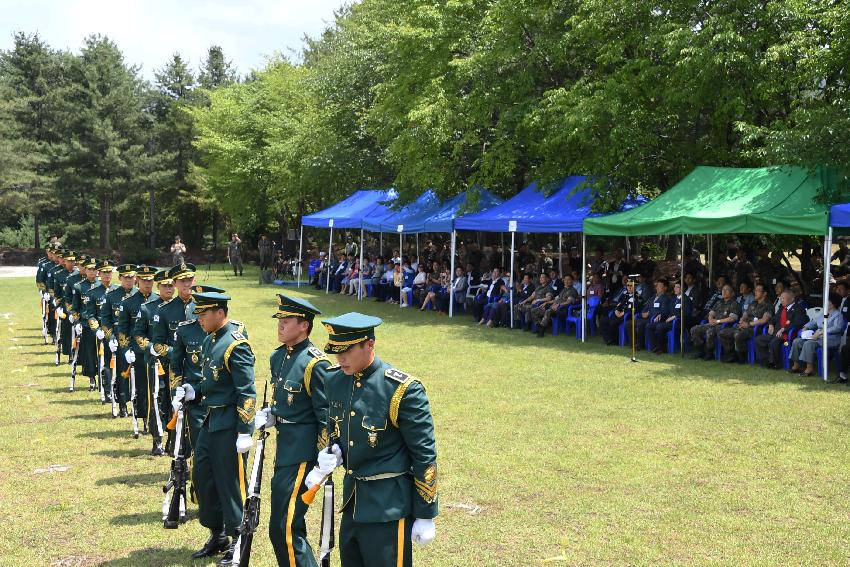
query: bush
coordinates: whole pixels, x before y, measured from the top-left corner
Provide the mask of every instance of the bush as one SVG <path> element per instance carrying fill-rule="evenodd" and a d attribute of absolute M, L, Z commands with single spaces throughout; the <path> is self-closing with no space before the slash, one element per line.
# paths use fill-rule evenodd
<path fill-rule="evenodd" d="M 35 238 L 34 217 L 31 215 L 24 215 L 18 220 L 19 224 L 18 228 L 8 227 L 3 227 L 0 231 L 0 246 L 15 248 L 33 248 L 35 245 Z"/>

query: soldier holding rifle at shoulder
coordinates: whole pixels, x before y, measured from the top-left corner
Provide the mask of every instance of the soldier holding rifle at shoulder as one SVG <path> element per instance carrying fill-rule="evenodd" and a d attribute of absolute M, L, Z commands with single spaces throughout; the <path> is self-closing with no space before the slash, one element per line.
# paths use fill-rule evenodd
<path fill-rule="evenodd" d="M 89 329 L 95 333 L 96 346 L 98 354 L 98 365 L 101 366 L 100 353 L 103 352 L 103 366 L 97 370 L 100 374 L 102 398 L 105 402 L 107 386 L 103 383 L 104 375 L 104 369 L 109 367 L 112 353 L 105 345 L 105 334 L 101 326 L 101 310 L 106 300 L 106 294 L 116 289 L 116 285 L 112 284 L 112 275 L 115 268 L 114 264 L 108 260 L 97 261 L 96 268 L 100 282 L 93 286 L 86 292 L 81 313 L 82 318 L 86 323 Z M 90 381 L 90 390 L 95 387 L 94 381 Z"/>
<path fill-rule="evenodd" d="M 94 331 L 89 327 L 86 308 L 90 300 L 87 293 L 98 284 L 97 277 L 98 273 L 96 268 L 97 262 L 95 258 L 86 256 L 81 268 L 84 272 L 84 278 L 74 286 L 71 312 L 71 316 L 79 330 L 78 335 L 79 344 L 78 348 L 79 354 L 78 359 L 82 366 L 82 374 L 90 379 L 89 391 L 93 391 L 97 374 L 97 342 Z"/>

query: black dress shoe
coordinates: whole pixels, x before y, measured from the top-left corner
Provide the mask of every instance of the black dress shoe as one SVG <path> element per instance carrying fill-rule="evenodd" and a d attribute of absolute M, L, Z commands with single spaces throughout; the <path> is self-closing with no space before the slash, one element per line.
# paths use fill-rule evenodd
<path fill-rule="evenodd" d="M 220 567 L 228 567 L 234 565 L 233 559 L 236 542 L 235 537 L 233 542 L 222 558 L 217 564 Z"/>
<path fill-rule="evenodd" d="M 163 456 L 165 453 L 161 443 L 161 439 L 155 439 L 153 442 L 153 446 L 151 452 L 151 456 Z"/>
<path fill-rule="evenodd" d="M 129 416 L 128 412 L 125 404 L 121 404 L 119 407 L 119 417 L 124 418 Z"/>
<path fill-rule="evenodd" d="M 191 559 L 201 559 L 201 558 L 214 556 L 230 548 L 230 539 L 222 533 L 213 533 L 201 549 L 191 555 Z"/>

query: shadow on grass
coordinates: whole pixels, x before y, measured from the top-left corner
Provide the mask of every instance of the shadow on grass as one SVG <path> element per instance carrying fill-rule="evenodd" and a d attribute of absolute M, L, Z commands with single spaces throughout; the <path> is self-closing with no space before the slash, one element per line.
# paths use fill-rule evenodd
<path fill-rule="evenodd" d="M 149 456 L 149 450 L 140 448 L 138 449 L 110 449 L 92 452 L 93 455 L 103 456 L 118 459 L 138 457 Z M 126 437 L 131 437 L 129 432 Z"/>
<path fill-rule="evenodd" d="M 123 514 L 112 517 L 109 524 L 127 526 L 135 526 L 140 525 L 149 526 L 159 524 L 161 527 L 162 521 L 162 511 L 153 510 L 151 511 L 127 514 Z M 160 497 L 159 501 L 161 505 L 162 500 Z"/>
<path fill-rule="evenodd" d="M 102 479 L 97 480 L 95 484 L 99 486 L 124 485 L 132 487 L 147 486 L 163 485 L 167 479 L 167 472 L 155 472 L 151 473 L 142 473 L 129 475 L 125 475 Z"/>
<path fill-rule="evenodd" d="M 103 440 L 110 439 L 117 439 L 132 438 L 132 432 L 128 427 L 128 431 L 121 430 L 99 431 L 91 431 L 77 434 L 77 438 L 82 438 Z M 142 433 L 140 430 L 140 437 Z"/>
<path fill-rule="evenodd" d="M 73 405 L 88 406 L 93 405 L 96 401 L 99 405 L 99 399 L 90 399 L 75 398 L 71 399 L 59 399 L 49 400 L 48 403 L 53 404 Z M 67 388 L 63 390 L 67 392 Z M 86 393 L 88 390 L 86 387 Z"/>
<path fill-rule="evenodd" d="M 151 566 L 180 565 L 189 565 L 193 564 L 189 557 L 196 550 L 185 547 L 177 549 L 148 548 L 135 551 L 126 557 L 113 559 L 97 564 L 102 567 L 128 567 Z"/>

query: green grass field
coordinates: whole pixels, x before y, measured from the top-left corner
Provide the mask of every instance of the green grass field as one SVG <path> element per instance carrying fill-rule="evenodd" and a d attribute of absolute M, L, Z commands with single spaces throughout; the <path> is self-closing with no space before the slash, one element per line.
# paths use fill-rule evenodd
<path fill-rule="evenodd" d="M 441 480 L 437 540 L 428 547 L 414 549 L 417 566 L 643 565 L 845 565 L 850 563 L 850 388 L 753 368 L 646 355 L 640 364 L 630 364 L 626 351 L 593 341 L 584 347 L 572 337 L 548 337 L 472 326 L 467 315 L 455 319 L 335 296 L 300 288 L 328 317 L 356 309 L 385 318 L 376 343 L 380 356 L 422 379 L 429 393 L 436 423 Z M 148 456 L 150 438 L 132 440 L 129 420 L 112 420 L 94 392 L 67 392 L 68 366 L 54 367 L 51 348 L 42 345 L 37 298 L 31 278 L 0 279 L 0 454 L 3 462 L 0 483 L 0 566 L 136 566 L 185 565 L 207 535 L 194 519 L 176 531 L 165 531 L 160 523 L 161 487 L 167 477 L 169 460 Z M 218 271 L 208 280 L 232 293 L 231 316 L 246 323 L 258 361 L 257 381 L 269 378 L 268 355 L 276 346 L 275 295 L 281 288 L 258 287 L 255 270 L 237 280 Z M 267 499 L 252 565 L 275 565 L 266 533 Z M 317 541 L 319 508 L 310 512 L 312 541 Z M 51 464 L 71 467 L 66 472 L 35 473 Z M 312 339 L 322 346 L 327 335 L 318 325 Z M 267 460 L 268 480 L 274 465 Z"/>

